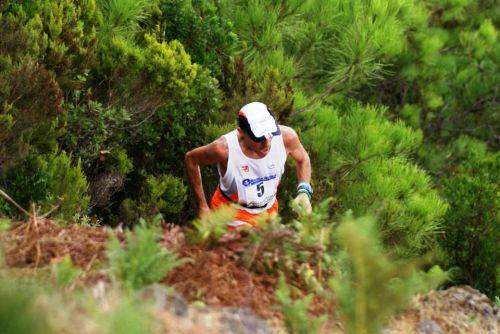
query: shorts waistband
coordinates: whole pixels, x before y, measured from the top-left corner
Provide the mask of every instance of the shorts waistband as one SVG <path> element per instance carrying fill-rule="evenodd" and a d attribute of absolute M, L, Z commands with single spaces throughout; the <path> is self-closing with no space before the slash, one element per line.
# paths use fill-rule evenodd
<path fill-rule="evenodd" d="M 231 199 L 229 195 L 228 195 L 221 189 L 220 184 L 218 186 L 219 190 L 223 196 L 224 197 L 231 202 L 235 203 L 243 207 L 250 209 L 257 209 L 266 208 L 268 203 L 262 206 L 250 206 L 243 204 L 237 203 Z"/>

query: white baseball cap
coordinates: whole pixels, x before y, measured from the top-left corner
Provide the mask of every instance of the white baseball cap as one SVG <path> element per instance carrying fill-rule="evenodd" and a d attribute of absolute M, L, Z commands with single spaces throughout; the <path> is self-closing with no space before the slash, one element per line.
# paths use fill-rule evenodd
<path fill-rule="evenodd" d="M 265 104 L 260 102 L 252 102 L 245 105 L 239 110 L 238 117 L 239 127 L 243 130 L 250 136 L 252 140 L 258 142 L 263 141 L 266 137 L 267 139 L 280 134 L 280 130 L 275 119 Z"/>

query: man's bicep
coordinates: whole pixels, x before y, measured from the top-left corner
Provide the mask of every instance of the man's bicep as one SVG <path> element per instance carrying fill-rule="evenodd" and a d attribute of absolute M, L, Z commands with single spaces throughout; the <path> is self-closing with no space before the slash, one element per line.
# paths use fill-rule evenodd
<path fill-rule="evenodd" d="M 298 139 L 297 138 L 297 143 L 293 146 L 289 152 L 289 153 L 295 161 L 302 161 L 307 158 L 307 153 L 305 149 Z"/>
<path fill-rule="evenodd" d="M 298 161 L 302 161 L 307 155 L 307 153 L 304 148 L 300 141 L 298 136 L 294 130 L 290 128 L 287 128 L 286 140 L 285 145 L 289 155 L 291 155 L 294 160 Z"/>

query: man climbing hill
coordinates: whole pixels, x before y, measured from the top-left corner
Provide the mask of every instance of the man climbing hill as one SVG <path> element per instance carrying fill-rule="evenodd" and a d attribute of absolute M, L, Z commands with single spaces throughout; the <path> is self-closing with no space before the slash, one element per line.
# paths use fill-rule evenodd
<path fill-rule="evenodd" d="M 310 160 L 296 133 L 292 128 L 278 124 L 265 104 L 258 102 L 252 102 L 242 107 L 238 114 L 238 128 L 224 135 L 207 145 L 196 148 L 186 153 L 185 158 L 188 178 L 195 195 L 198 206 L 198 215 L 201 217 L 212 209 L 225 205 L 235 205 L 238 210 L 234 221 L 229 225 L 234 228 L 246 225 L 256 226 L 256 217 L 265 212 L 272 214 L 278 213 L 278 202 L 276 196 L 281 177 L 284 172 L 287 156 L 291 155 L 296 162 L 296 169 L 299 182 L 297 189 L 297 196 L 294 201 L 304 208 L 306 212 L 311 212 L 311 205 L 310 200 L 313 192 L 310 184 L 311 172 Z M 211 199 L 210 208 L 206 200 L 203 188 L 200 167 L 209 164 L 217 164 L 219 175 L 219 184 Z"/>

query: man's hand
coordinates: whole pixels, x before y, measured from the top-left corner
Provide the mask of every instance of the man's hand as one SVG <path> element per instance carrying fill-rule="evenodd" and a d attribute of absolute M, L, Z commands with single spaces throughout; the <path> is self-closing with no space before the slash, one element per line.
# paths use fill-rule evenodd
<path fill-rule="evenodd" d="M 305 213 L 309 214 L 312 212 L 312 208 L 311 203 L 309 197 L 306 193 L 299 193 L 293 201 L 298 207 L 302 208 L 305 212 Z"/>

